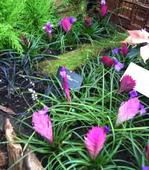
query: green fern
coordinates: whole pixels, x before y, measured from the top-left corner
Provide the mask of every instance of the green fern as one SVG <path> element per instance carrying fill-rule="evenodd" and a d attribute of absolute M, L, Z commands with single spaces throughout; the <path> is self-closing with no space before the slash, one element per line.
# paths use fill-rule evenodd
<path fill-rule="evenodd" d="M 23 31 L 28 31 L 32 33 L 37 33 L 38 35 L 41 31 L 43 26 L 46 22 L 50 20 L 53 24 L 53 19 L 55 22 L 55 14 L 54 16 L 55 9 L 53 0 L 26 0 L 24 13 L 23 14 L 25 27 L 24 28 L 25 30 Z"/>
<path fill-rule="evenodd" d="M 21 53 L 23 52 L 23 49 L 20 43 L 19 35 L 10 24 L 3 23 L 2 25 L 0 22 L 0 49 L 6 48 L 10 48 L 11 47 Z"/>
<path fill-rule="evenodd" d="M 50 22 L 55 23 L 59 20 L 54 16 L 57 16 L 53 13 L 55 13 L 54 0 L 7 0 L 3 1 L 0 1 L 0 48 L 12 48 L 18 51 L 19 52 L 23 52 L 23 49 L 20 42 L 20 34 L 22 33 L 29 34 L 33 34 L 37 36 L 39 36 L 42 32 L 42 28 L 44 24 L 48 21 L 52 21 Z"/>

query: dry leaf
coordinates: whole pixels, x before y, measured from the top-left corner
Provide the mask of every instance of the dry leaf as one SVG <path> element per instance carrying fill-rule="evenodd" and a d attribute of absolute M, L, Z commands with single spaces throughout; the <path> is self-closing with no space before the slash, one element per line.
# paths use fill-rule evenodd
<path fill-rule="evenodd" d="M 123 43 L 127 43 L 131 45 L 134 45 L 142 43 L 149 43 L 149 33 L 146 31 L 142 29 L 143 30 L 128 30 L 129 35 L 123 42 Z"/>
<path fill-rule="evenodd" d="M 9 119 L 7 118 L 6 118 L 4 126 L 5 134 L 5 136 L 7 140 L 9 143 L 7 145 L 8 156 L 9 162 L 9 167 L 13 165 L 15 163 L 16 165 L 11 168 L 11 170 L 22 170 L 23 168 L 22 169 L 23 160 L 20 160 L 20 159 L 22 155 L 22 149 L 21 145 L 16 143 L 16 135 L 14 131 L 13 127 Z M 16 164 L 16 163 L 18 160 L 19 162 Z"/>
<path fill-rule="evenodd" d="M 5 153 L 2 151 L 0 151 L 0 169 L 6 166 L 7 164 L 7 159 Z"/>
<path fill-rule="evenodd" d="M 15 115 L 15 112 L 10 108 L 0 105 L 0 110 L 2 110 L 3 112 L 7 112 L 6 113 Z"/>
<path fill-rule="evenodd" d="M 38 159 L 34 153 L 32 153 L 31 149 L 27 149 L 25 153 L 25 156 L 27 153 L 27 155 L 24 160 L 24 166 L 22 167 L 25 167 L 25 170 L 43 170 L 44 169 L 42 165 L 41 164 L 41 163 Z"/>

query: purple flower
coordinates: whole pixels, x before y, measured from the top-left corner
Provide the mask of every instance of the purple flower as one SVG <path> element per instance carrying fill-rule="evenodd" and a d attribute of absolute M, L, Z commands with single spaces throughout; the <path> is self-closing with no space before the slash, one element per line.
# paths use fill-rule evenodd
<path fill-rule="evenodd" d="M 143 104 L 140 103 L 140 109 L 139 107 L 140 111 L 141 116 L 142 115 L 146 113 L 146 110 Z"/>
<path fill-rule="evenodd" d="M 73 23 L 76 22 L 76 18 L 72 17 L 65 17 L 63 18 L 62 18 L 60 22 L 60 26 L 63 28 L 65 32 L 69 32 L 71 30 L 72 26 Z"/>
<path fill-rule="evenodd" d="M 119 48 L 114 48 L 112 51 L 113 56 L 114 55 L 118 55 L 120 50 Z"/>
<path fill-rule="evenodd" d="M 104 126 L 104 129 L 106 133 L 109 133 L 110 129 L 110 127 L 108 126 Z"/>
<path fill-rule="evenodd" d="M 149 170 L 149 167 L 144 166 L 143 165 L 142 170 Z"/>
<path fill-rule="evenodd" d="M 71 24 L 72 24 L 78 20 L 74 17 L 69 17 L 69 20 Z"/>
<path fill-rule="evenodd" d="M 138 96 L 138 95 L 137 91 L 133 90 L 129 92 L 130 99 L 131 98 L 133 98 Z"/>
<path fill-rule="evenodd" d="M 113 57 L 114 62 L 114 66 L 115 70 L 119 72 L 120 71 L 122 71 L 120 70 L 124 68 L 124 64 L 119 62 L 118 59 L 114 58 Z"/>
<path fill-rule="evenodd" d="M 49 34 L 53 33 L 52 32 L 52 26 L 50 22 L 47 22 L 47 23 L 43 28 L 45 31 L 46 32 Z"/>

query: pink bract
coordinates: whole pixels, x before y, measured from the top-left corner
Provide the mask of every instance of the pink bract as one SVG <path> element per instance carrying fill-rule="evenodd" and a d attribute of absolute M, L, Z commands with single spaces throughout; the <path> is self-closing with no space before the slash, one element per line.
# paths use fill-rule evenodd
<path fill-rule="evenodd" d="M 136 85 L 136 81 L 134 80 L 133 79 L 131 76 L 127 75 L 125 75 L 122 79 L 120 83 L 120 87 L 118 92 L 120 93 L 123 92 L 128 92 L 134 89 L 135 85 Z"/>
<path fill-rule="evenodd" d="M 110 67 L 114 65 L 114 60 L 112 59 L 108 56 L 102 56 L 101 60 L 101 64 L 102 62 L 105 66 Z"/>
<path fill-rule="evenodd" d="M 138 98 L 136 97 L 134 98 L 132 98 L 127 101 L 123 102 L 119 109 L 118 114 L 117 120 L 116 123 L 118 125 L 122 123 L 135 117 L 137 113 L 139 113 L 140 106 L 140 102 Z"/>
<path fill-rule="evenodd" d="M 104 146 L 104 144 L 106 140 L 106 132 L 104 128 L 102 127 L 94 126 L 96 127 L 94 127 L 88 131 L 88 133 L 86 135 L 84 143 L 85 141 L 85 145 L 92 159 L 95 159 L 101 150 Z"/>
<path fill-rule="evenodd" d="M 108 5 L 104 4 L 102 5 L 101 6 L 101 15 L 104 16 L 107 14 L 107 6 Z"/>
<path fill-rule="evenodd" d="M 48 108 L 46 105 L 43 109 L 33 113 L 32 120 L 32 122 L 34 130 L 42 136 L 46 138 L 50 143 L 53 143 L 53 137 L 52 124 L 51 120 L 48 115 L 47 112 L 48 112 Z"/>

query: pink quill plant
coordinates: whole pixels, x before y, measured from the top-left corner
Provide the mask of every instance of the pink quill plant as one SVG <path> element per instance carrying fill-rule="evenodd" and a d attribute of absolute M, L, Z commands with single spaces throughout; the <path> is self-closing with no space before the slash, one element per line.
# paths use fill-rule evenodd
<path fill-rule="evenodd" d="M 132 98 L 129 99 L 129 100 L 122 103 L 119 109 L 117 118 L 116 125 L 118 125 L 124 122 L 133 118 L 137 115 L 138 112 L 139 114 L 140 108 L 140 102 L 138 98 L 136 97 Z"/>
<path fill-rule="evenodd" d="M 124 57 L 126 57 L 128 53 L 128 48 L 126 43 L 122 43 L 121 46 L 121 52 Z"/>
<path fill-rule="evenodd" d="M 101 60 L 101 64 L 102 62 L 105 66 L 109 67 L 111 67 L 115 64 L 114 63 L 113 59 L 108 56 L 102 56 Z"/>
<path fill-rule="evenodd" d="M 96 127 L 92 127 L 88 132 L 85 137 L 85 138 L 84 142 L 87 149 L 92 159 L 96 159 L 97 156 L 104 146 L 104 144 L 106 140 L 106 134 L 109 130 L 109 128 L 105 127 L 107 128 L 103 127 L 95 126 Z"/>
<path fill-rule="evenodd" d="M 38 111 L 33 113 L 32 118 L 32 122 L 34 130 L 49 141 L 52 145 L 53 141 L 53 138 L 52 123 L 50 118 L 47 113 L 48 112 L 48 108 L 46 105 L 44 108 Z"/>
<path fill-rule="evenodd" d="M 103 17 L 106 16 L 107 12 L 107 5 L 105 4 L 106 5 L 101 5 L 101 14 Z"/>
<path fill-rule="evenodd" d="M 66 17 L 62 18 L 60 22 L 60 26 L 62 27 L 65 32 L 69 32 L 71 29 L 74 22 L 76 22 L 76 18 L 72 17 Z"/>
<path fill-rule="evenodd" d="M 145 106 L 143 104 L 142 105 L 140 101 L 139 112 L 140 110 L 140 115 L 144 115 L 146 112 Z M 130 98 L 134 98 L 139 96 L 138 95 L 137 91 L 133 90 L 129 92 L 129 93 Z"/>
<path fill-rule="evenodd" d="M 101 14 L 102 16 L 106 16 L 108 9 L 106 3 L 106 1 L 105 0 L 101 0 Z"/>
<path fill-rule="evenodd" d="M 125 75 L 122 79 L 120 83 L 120 87 L 118 91 L 120 93 L 124 92 L 128 92 L 134 89 L 135 85 L 136 85 L 136 81 L 134 80 L 133 79 L 130 75 Z"/>
<path fill-rule="evenodd" d="M 60 71 L 60 75 L 63 79 L 63 83 L 62 83 L 65 94 L 68 102 L 72 101 L 71 100 L 70 92 L 69 87 L 67 76 L 66 68 L 64 67 L 62 67 Z"/>

